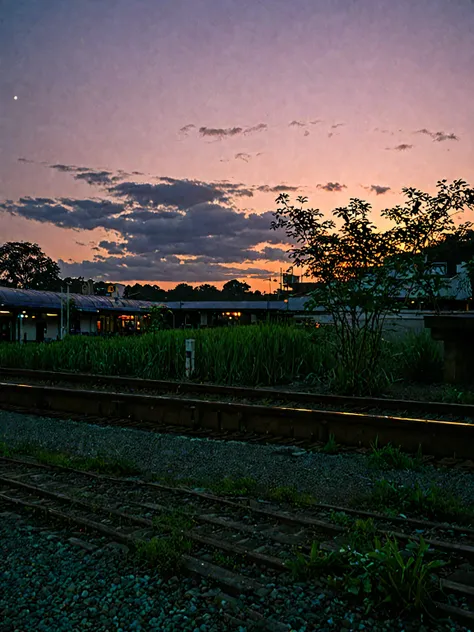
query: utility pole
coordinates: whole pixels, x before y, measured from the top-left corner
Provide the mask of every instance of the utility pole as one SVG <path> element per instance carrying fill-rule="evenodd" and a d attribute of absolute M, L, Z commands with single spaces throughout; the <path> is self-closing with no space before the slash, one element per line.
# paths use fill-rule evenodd
<path fill-rule="evenodd" d="M 70 332 L 70 311 L 69 292 L 69 283 L 67 283 L 67 295 L 66 293 L 67 299 L 67 306 L 66 304 L 67 316 L 66 320 L 67 324 L 67 327 L 66 332 L 68 336 Z"/>
<path fill-rule="evenodd" d="M 64 314 L 63 293 L 63 289 L 61 285 L 60 304 L 61 302 L 60 323 L 60 340 L 64 339 L 63 338 L 64 322 Z"/>

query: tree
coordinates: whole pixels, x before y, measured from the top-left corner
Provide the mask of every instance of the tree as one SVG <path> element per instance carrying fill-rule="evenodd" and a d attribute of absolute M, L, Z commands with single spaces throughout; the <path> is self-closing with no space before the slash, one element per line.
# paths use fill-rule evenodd
<path fill-rule="evenodd" d="M 427 253 L 449 237 L 461 239 L 471 227 L 470 223 L 455 225 L 454 217 L 466 209 L 474 209 L 474 191 L 461 179 L 449 184 L 443 180 L 437 183 L 437 194 L 433 196 L 412 188 L 403 188 L 406 203 L 381 212 L 382 217 L 389 222 L 389 227 L 379 231 L 369 218 L 372 205 L 356 198 L 351 199 L 348 206 L 335 209 L 332 213 L 339 223 L 339 228 L 334 220 L 325 218 L 319 210 L 306 208 L 307 197 L 297 197 L 298 206 L 290 205 L 288 194 L 282 194 L 276 199 L 277 207 L 272 224 L 272 229 L 283 229 L 294 245 L 288 252 L 296 265 L 307 268 L 319 285 L 312 293 L 308 308 L 321 307 L 331 315 L 335 337 L 339 385 L 349 391 L 359 393 L 372 390 L 377 384 L 383 327 L 387 314 L 399 312 L 404 303 L 414 296 L 435 299 L 441 288 L 442 278 L 433 268 Z"/>
<path fill-rule="evenodd" d="M 195 289 L 196 298 L 199 300 L 209 301 L 210 300 L 218 300 L 221 294 L 217 287 L 206 283 L 198 286 Z"/>
<path fill-rule="evenodd" d="M 156 302 L 154 301 L 164 301 L 166 298 L 166 291 L 155 285 L 146 284 L 142 285 L 137 282 L 134 286 L 126 286 L 124 293 L 124 298 Z"/>
<path fill-rule="evenodd" d="M 241 282 L 235 279 L 234 279 L 227 282 L 223 285 L 222 292 L 225 298 L 238 299 L 243 299 L 250 290 L 250 285 L 244 282 Z"/>
<path fill-rule="evenodd" d="M 172 312 L 164 304 L 159 306 L 152 306 L 148 314 L 145 318 L 145 330 L 148 332 L 155 332 L 166 329 L 170 329 L 169 321 L 172 317 Z"/>
<path fill-rule="evenodd" d="M 180 283 L 173 289 L 168 292 L 168 297 L 170 301 L 192 301 L 195 297 L 195 293 L 194 289 L 191 285 L 184 283 Z"/>
<path fill-rule="evenodd" d="M 7 242 L 0 247 L 0 281 L 3 285 L 15 288 L 42 290 L 54 290 L 58 287 L 60 270 L 57 263 L 43 253 L 39 245 L 26 242 Z"/>

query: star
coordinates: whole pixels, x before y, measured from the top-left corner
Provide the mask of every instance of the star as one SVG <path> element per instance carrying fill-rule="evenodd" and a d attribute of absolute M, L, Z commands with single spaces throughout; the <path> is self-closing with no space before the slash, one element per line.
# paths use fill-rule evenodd
<path fill-rule="evenodd" d="M 18 100 L 18 96 L 16 94 L 13 98 L 14 100 Z"/>

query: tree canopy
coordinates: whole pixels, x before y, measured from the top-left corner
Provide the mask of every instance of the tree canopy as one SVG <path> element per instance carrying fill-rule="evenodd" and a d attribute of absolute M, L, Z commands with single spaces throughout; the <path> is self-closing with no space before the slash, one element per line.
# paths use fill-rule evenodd
<path fill-rule="evenodd" d="M 370 220 L 371 204 L 353 197 L 347 206 L 334 209 L 332 213 L 334 219 L 326 219 L 320 210 L 306 207 L 307 197 L 297 197 L 297 205 L 291 205 L 288 193 L 283 193 L 276 199 L 277 207 L 272 224 L 273 229 L 283 229 L 293 245 L 288 253 L 297 266 L 305 267 L 318 283 L 308 307 L 321 307 L 331 315 L 338 344 L 338 370 L 346 372 L 344 379 L 349 390 L 356 391 L 367 390 L 378 372 L 382 330 L 387 315 L 399 311 L 402 306 L 401 299 L 407 301 L 414 296 L 428 298 L 434 306 L 443 284 L 443 278 L 432 266 L 433 258 L 428 255 L 452 240 L 461 242 L 472 228 L 472 223 L 457 224 L 455 220 L 465 210 L 474 210 L 474 190 L 462 180 L 456 180 L 450 184 L 444 180 L 437 182 L 437 193 L 433 195 L 411 188 L 403 188 L 406 203 L 381 211 L 381 217 L 388 221 L 388 227 L 381 230 Z"/>
<path fill-rule="evenodd" d="M 60 279 L 60 269 L 57 263 L 45 254 L 37 244 L 26 242 L 8 242 L 0 246 L 0 281 L 3 285 L 14 288 L 42 290 L 56 290 Z"/>

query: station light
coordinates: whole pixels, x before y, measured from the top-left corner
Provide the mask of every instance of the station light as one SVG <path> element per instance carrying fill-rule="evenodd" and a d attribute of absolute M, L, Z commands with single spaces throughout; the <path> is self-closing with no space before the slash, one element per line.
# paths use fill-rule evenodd
<path fill-rule="evenodd" d="M 12 312 L 5 310 L 0 310 L 0 314 L 9 314 Z"/>
<path fill-rule="evenodd" d="M 51 313 L 47 313 L 46 316 L 49 317 L 56 317 L 59 315 Z"/>

